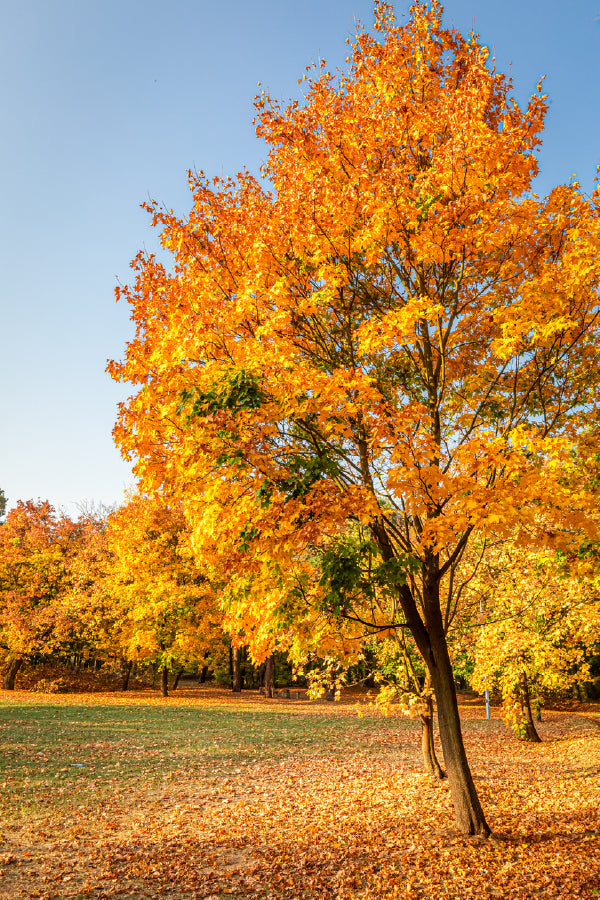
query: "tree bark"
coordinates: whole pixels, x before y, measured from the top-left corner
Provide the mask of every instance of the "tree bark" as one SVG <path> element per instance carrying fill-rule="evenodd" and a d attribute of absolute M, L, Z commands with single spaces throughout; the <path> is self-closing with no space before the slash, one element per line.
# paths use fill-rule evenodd
<path fill-rule="evenodd" d="M 469 766 L 463 741 L 452 667 L 449 655 L 440 603 L 439 585 L 440 577 L 439 556 L 427 551 L 423 567 L 423 599 L 425 622 L 421 616 L 410 587 L 406 584 L 399 587 L 399 597 L 407 623 L 430 673 L 437 705 L 439 731 L 446 771 L 454 808 L 457 827 L 462 834 L 488 836 L 490 832 L 477 793 Z M 378 529 L 378 536 L 384 560 L 394 555 L 387 537 Z"/>
<path fill-rule="evenodd" d="M 441 767 L 436 754 L 434 742 L 433 719 L 433 702 L 431 696 L 426 699 L 426 712 L 420 714 L 422 726 L 422 751 L 424 770 L 430 775 L 439 780 L 445 779 L 445 774 Z"/>
<path fill-rule="evenodd" d="M 522 712 L 525 719 L 525 732 L 522 739 L 529 742 L 542 742 L 535 727 L 532 715 L 528 682 L 526 674 L 523 672 L 520 677 L 519 682 L 519 698 Z"/>
<path fill-rule="evenodd" d="M 122 687 L 121 688 L 123 692 L 128 690 L 130 676 L 132 671 L 133 663 L 131 660 L 127 661 L 124 660 L 123 675 Z"/>
<path fill-rule="evenodd" d="M 2 686 L 4 690 L 15 690 L 15 680 L 17 674 L 23 665 L 24 661 L 22 657 L 17 657 L 9 662 L 8 667 L 4 674 Z"/>
<path fill-rule="evenodd" d="M 439 731 L 450 790 L 454 807 L 457 826 L 462 833 L 473 835 L 489 835 L 490 831 L 481 806 L 470 770 L 463 741 L 452 669 L 443 630 L 437 635 L 430 629 L 432 647 L 431 670 L 438 712 Z"/>
<path fill-rule="evenodd" d="M 241 665 L 242 649 L 241 647 L 232 647 L 232 692 L 238 693 L 242 691 L 242 669 Z"/>
<path fill-rule="evenodd" d="M 184 666 L 177 671 L 172 687 L 172 690 L 176 690 L 178 686 L 181 677 L 184 671 Z"/>
<path fill-rule="evenodd" d="M 247 676 L 248 654 L 247 647 L 245 646 L 241 648 L 240 659 L 241 685 L 241 689 L 244 689 L 248 684 Z"/>
<path fill-rule="evenodd" d="M 167 666 L 163 666 L 161 670 L 161 693 L 162 697 L 168 697 L 168 670 Z"/>
<path fill-rule="evenodd" d="M 198 680 L 198 684 L 204 684 L 206 681 L 207 676 L 208 672 L 208 665 L 207 667 L 206 665 L 202 667 L 200 671 Z"/>
<path fill-rule="evenodd" d="M 273 698 L 274 666 L 274 656 L 272 654 L 267 657 L 266 661 L 264 679 L 264 686 L 265 698 Z"/>

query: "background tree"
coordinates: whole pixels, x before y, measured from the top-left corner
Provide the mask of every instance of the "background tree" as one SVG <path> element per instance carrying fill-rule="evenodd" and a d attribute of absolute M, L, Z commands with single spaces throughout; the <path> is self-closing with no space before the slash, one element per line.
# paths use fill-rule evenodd
<path fill-rule="evenodd" d="M 471 679 L 474 689 L 497 688 L 504 699 L 506 720 L 520 737 L 535 742 L 540 740 L 532 716 L 530 696 L 563 691 L 589 680 L 589 657 L 600 636 L 600 595 L 587 575 L 574 560 L 572 564 L 562 555 L 541 555 L 506 543 L 487 555 L 473 587 L 483 599 L 482 627 L 476 629 L 475 667 Z"/>
<path fill-rule="evenodd" d="M 218 613 L 211 585 L 195 563 L 189 545 L 189 534 L 181 509 L 145 495 L 137 494 L 121 507 L 109 515 L 107 525 L 107 542 L 111 560 L 105 588 L 112 598 L 116 615 L 114 638 L 126 659 L 154 664 L 161 671 L 161 689 L 164 696 L 168 693 L 167 680 L 169 672 L 204 658 L 213 641 L 220 638 L 222 616 Z"/>
<path fill-rule="evenodd" d="M 40 655 L 50 654 L 61 647 L 65 637 L 61 597 L 68 588 L 70 563 L 82 540 L 82 525 L 64 516 L 57 516 L 53 507 L 47 502 L 20 501 L 9 513 L 0 530 L 0 647 L 6 666 L 3 681 L 4 689 L 14 689 L 16 675 L 25 661 Z"/>
<path fill-rule="evenodd" d="M 141 385 L 138 394 L 122 408 L 115 434 L 146 489 L 161 486 L 183 500 L 197 551 L 226 557 L 226 569 L 258 582 L 268 577 L 288 597 L 306 556 L 335 544 L 351 524 L 360 524 L 378 550 L 378 563 L 430 674 L 437 703 L 442 748 L 458 825 L 463 833 L 489 833 L 464 751 L 445 625 L 454 606 L 455 576 L 474 530 L 512 533 L 519 523 L 537 537 L 558 522 L 585 522 L 590 500 L 585 491 L 573 492 L 563 477 L 573 466 L 572 448 L 584 423 L 597 422 L 598 377 L 599 197 L 584 198 L 575 182 L 539 199 L 530 192 L 546 104 L 540 87 L 522 111 L 510 94 L 510 81 L 487 66 L 488 52 L 472 37 L 442 29 L 440 5 L 414 6 L 406 26 L 396 27 L 389 4 L 377 3 L 375 33 L 356 36 L 349 73 L 323 72 L 308 82 L 306 100 L 283 107 L 263 95 L 257 100 L 258 134 L 270 147 L 264 172 L 272 191 L 244 172 L 235 181 L 190 177 L 195 205 L 185 221 L 151 204 L 153 223 L 162 226 L 162 243 L 175 259 L 170 273 L 153 257 L 137 256 L 135 286 L 117 292 L 131 302 L 137 330 L 122 362 L 109 365 L 115 378 Z M 542 524 L 535 511 L 549 497 L 553 502 Z"/>

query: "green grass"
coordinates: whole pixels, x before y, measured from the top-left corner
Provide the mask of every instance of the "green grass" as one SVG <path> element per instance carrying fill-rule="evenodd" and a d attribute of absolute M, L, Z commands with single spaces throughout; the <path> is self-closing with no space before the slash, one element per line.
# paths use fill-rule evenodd
<path fill-rule="evenodd" d="M 192 706 L 92 703 L 84 705 L 59 705 L 46 701 L 13 703 L 3 697 L 0 703 L 0 814 L 32 817 L 65 806 L 76 809 L 139 786 L 141 781 L 150 790 L 167 781 L 226 774 L 257 762 L 318 755 L 338 756 L 367 749 L 374 741 L 380 746 L 392 740 L 399 728 L 415 727 L 415 723 L 396 718 L 341 716 L 320 711 L 318 715 L 285 712 L 285 708 L 256 705 L 256 709 L 217 706 L 209 703 Z"/>

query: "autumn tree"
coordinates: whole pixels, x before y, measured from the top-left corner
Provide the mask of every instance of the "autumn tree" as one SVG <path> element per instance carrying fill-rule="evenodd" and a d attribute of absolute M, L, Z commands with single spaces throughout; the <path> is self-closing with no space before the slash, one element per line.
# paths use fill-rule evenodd
<path fill-rule="evenodd" d="M 119 634 L 122 611 L 115 599 L 110 578 L 113 564 L 113 557 L 109 547 L 107 521 L 109 510 L 89 505 L 82 509 L 79 519 L 80 541 L 69 562 L 67 583 L 58 601 L 61 613 L 56 624 L 61 638 L 70 648 L 74 656 L 76 668 L 87 658 L 106 659 L 119 653 L 117 638 Z"/>
<path fill-rule="evenodd" d="M 25 661 L 40 655 L 49 654 L 64 646 L 66 640 L 62 598 L 68 588 L 71 562 L 81 543 L 82 525 L 65 516 L 57 516 L 53 507 L 47 502 L 20 501 L 8 514 L 5 522 L 0 528 L 0 650 L 6 665 L 3 681 L 4 689 L 14 689 L 16 675 Z"/>
<path fill-rule="evenodd" d="M 589 659 L 600 634 L 600 596 L 583 559 L 570 560 L 561 554 L 541 554 L 504 542 L 488 555 L 471 587 L 482 599 L 481 627 L 475 630 L 475 666 L 471 680 L 475 689 L 496 688 L 504 700 L 506 720 L 523 739 L 535 742 L 540 740 L 532 716 L 530 695 L 564 691 L 589 679 Z"/>
<path fill-rule="evenodd" d="M 180 507 L 138 493 L 109 515 L 107 523 L 107 543 L 111 558 L 103 590 L 110 595 L 115 614 L 115 623 L 112 639 L 126 659 L 155 664 L 161 673 L 161 689 L 164 697 L 168 694 L 167 680 L 169 671 L 178 668 L 189 661 L 202 659 L 214 640 L 220 642 L 222 617 L 218 613 L 212 587 L 195 563 L 189 545 L 189 534 Z"/>
<path fill-rule="evenodd" d="M 187 219 L 151 203 L 150 212 L 175 263 L 169 271 L 153 255 L 136 257 L 136 283 L 117 292 L 131 303 L 137 330 L 122 362 L 109 364 L 113 377 L 140 386 L 123 408 L 114 434 L 146 489 L 161 486 L 183 501 L 197 552 L 215 556 L 228 573 L 248 579 L 247 612 L 253 619 L 267 611 L 258 588 L 269 579 L 281 598 L 302 597 L 305 560 L 336 545 L 350 527 L 359 525 L 376 548 L 378 575 L 397 599 L 398 627 L 408 628 L 431 676 L 438 711 L 440 736 L 458 827 L 463 833 L 489 833 L 464 750 L 445 626 L 455 603 L 455 577 L 474 531 L 510 533 L 525 524 L 537 538 L 574 520 L 588 528 L 588 495 L 565 481 L 582 422 L 597 423 L 600 197 L 586 198 L 576 182 L 557 187 L 543 200 L 531 192 L 546 105 L 540 86 L 522 110 L 512 97 L 510 81 L 488 65 L 488 52 L 475 38 L 442 28 L 440 4 L 415 5 L 405 26 L 396 26 L 390 5 L 378 2 L 374 33 L 359 32 L 352 46 L 348 72 L 318 71 L 306 80 L 306 98 L 282 106 L 263 94 L 257 99 L 257 133 L 270 147 L 262 185 L 246 171 L 229 180 L 189 176 L 195 202 Z"/>

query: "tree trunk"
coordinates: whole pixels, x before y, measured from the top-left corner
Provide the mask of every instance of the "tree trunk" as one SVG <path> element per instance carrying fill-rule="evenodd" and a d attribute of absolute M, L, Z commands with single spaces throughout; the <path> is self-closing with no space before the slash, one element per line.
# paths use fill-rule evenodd
<path fill-rule="evenodd" d="M 462 833 L 469 834 L 489 835 L 490 829 L 486 821 L 476 790 L 470 770 L 463 742 L 456 693 L 451 665 L 443 632 L 439 635 L 432 635 L 432 645 L 433 655 L 431 672 L 438 711 L 439 730 L 447 776 L 455 812 L 457 826 Z"/>
<path fill-rule="evenodd" d="M 241 665 L 242 647 L 233 647 L 231 656 L 232 660 L 232 692 L 238 693 L 242 691 L 242 669 Z"/>
<path fill-rule="evenodd" d="M 9 662 L 8 667 L 4 674 L 2 686 L 4 690 L 15 690 L 15 680 L 17 674 L 23 665 L 24 660 L 20 657 L 17 657 Z"/>
<path fill-rule="evenodd" d="M 398 597 L 408 626 L 430 674 L 437 704 L 439 732 L 447 775 L 454 808 L 457 827 L 462 834 L 488 836 L 490 832 L 475 787 L 468 763 L 463 741 L 453 672 L 448 650 L 440 601 L 440 586 L 441 574 L 439 554 L 426 550 L 422 566 L 422 584 L 423 618 L 408 582 L 398 584 Z M 371 525 L 372 533 L 377 540 L 384 562 L 395 558 L 393 547 L 382 522 L 375 520 Z"/>
<path fill-rule="evenodd" d="M 264 686 L 265 698 L 273 698 L 274 664 L 274 660 L 273 653 L 267 657 L 266 661 L 264 679 Z"/>
<path fill-rule="evenodd" d="M 168 670 L 167 666 L 163 666 L 161 670 L 161 693 L 162 697 L 168 697 Z"/>
<path fill-rule="evenodd" d="M 443 779 L 445 775 L 436 756 L 434 741 L 433 720 L 433 702 L 430 696 L 426 699 L 426 712 L 420 714 L 422 726 L 422 752 L 424 769 L 430 775 L 439 780 Z"/>
<path fill-rule="evenodd" d="M 434 690 L 437 708 L 439 732 L 447 776 L 455 813 L 456 824 L 461 834 L 489 836 L 490 829 L 486 821 L 477 793 L 469 766 L 463 741 L 453 672 L 448 650 L 440 604 L 439 583 L 439 556 L 428 552 L 423 574 L 423 596 L 425 623 L 421 618 L 411 593 L 412 605 L 409 605 L 405 589 L 402 605 L 410 618 L 411 630 L 429 670 Z"/>
<path fill-rule="evenodd" d="M 198 680 L 198 684 L 204 684 L 206 681 L 207 676 L 208 672 L 208 665 L 207 667 L 206 665 L 202 667 L 200 671 Z"/>
<path fill-rule="evenodd" d="M 247 677 L 247 647 L 243 646 L 241 649 L 240 655 L 241 689 L 242 689 L 248 685 Z"/>
<path fill-rule="evenodd" d="M 176 690 L 178 686 L 181 677 L 184 671 L 184 666 L 177 671 L 172 687 L 172 690 Z"/>
<path fill-rule="evenodd" d="M 519 682 L 519 698 L 522 712 L 525 719 L 525 733 L 522 739 L 529 742 L 542 742 L 536 730 L 532 715 L 528 682 L 526 674 L 523 672 L 520 677 Z"/>
<path fill-rule="evenodd" d="M 122 691 L 128 691 L 129 681 L 133 665 L 133 663 L 131 660 L 127 661 L 124 660 L 123 675 L 122 687 Z"/>

